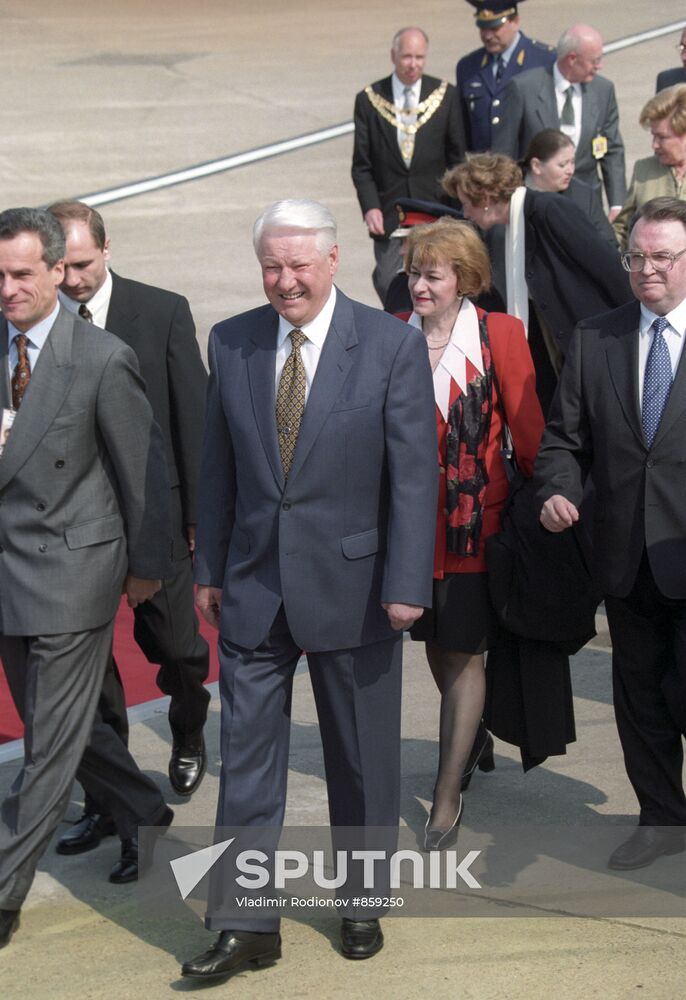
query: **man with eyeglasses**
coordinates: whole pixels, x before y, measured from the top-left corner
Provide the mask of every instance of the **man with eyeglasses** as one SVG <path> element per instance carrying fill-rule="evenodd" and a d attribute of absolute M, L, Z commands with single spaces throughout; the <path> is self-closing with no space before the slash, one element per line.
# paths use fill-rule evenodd
<path fill-rule="evenodd" d="M 619 114 L 613 83 L 598 74 L 602 64 L 603 44 L 601 35 L 589 25 L 576 24 L 564 32 L 557 45 L 557 60 L 552 66 L 538 68 L 516 76 L 506 90 L 507 112 L 492 129 L 492 150 L 519 160 L 524 157 L 531 141 L 544 127 L 564 131 L 573 141 L 576 151 L 575 176 L 600 192 L 602 180 L 609 208 L 608 217 L 611 223 L 622 208 L 626 194 L 624 145 L 619 129 Z"/>
<path fill-rule="evenodd" d="M 682 63 L 681 67 L 665 70 L 658 74 L 656 84 L 656 93 L 670 86 L 686 83 L 686 26 L 682 32 L 679 44 L 675 47 L 678 49 Z"/>
<path fill-rule="evenodd" d="M 683 852 L 686 805 L 682 777 L 682 734 L 686 734 L 686 401 L 686 363 L 682 357 L 686 325 L 686 202 L 671 198 L 655 198 L 640 208 L 621 262 L 629 272 L 632 291 L 638 301 L 582 322 L 573 335 L 535 469 L 543 528 L 557 533 L 577 522 L 585 478 L 592 475 L 596 493 L 593 523 L 596 571 L 603 590 L 613 649 L 613 689 L 616 720 L 628 775 L 640 805 L 639 826 L 612 854 L 607 865 L 614 870 L 644 868 L 661 856 Z"/>

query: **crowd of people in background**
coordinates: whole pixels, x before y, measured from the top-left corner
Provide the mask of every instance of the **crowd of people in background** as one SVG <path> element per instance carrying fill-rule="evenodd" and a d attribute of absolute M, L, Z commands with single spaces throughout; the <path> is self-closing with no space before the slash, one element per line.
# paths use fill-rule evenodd
<path fill-rule="evenodd" d="M 528 38 L 520 28 L 519 0 L 469 0 L 482 45 L 457 62 L 455 84 L 426 74 L 429 39 L 419 26 L 402 27 L 391 39 L 391 74 L 365 87 L 355 98 L 352 179 L 374 251 L 373 285 L 385 311 L 350 300 L 333 282 L 339 262 L 336 221 L 325 206 L 310 200 L 278 200 L 257 218 L 253 239 L 267 304 L 215 325 L 209 337 L 209 381 L 201 360 L 188 301 L 178 294 L 118 276 L 109 266 L 110 244 L 101 214 L 78 201 L 0 212 L 0 410 L 0 655 L 25 732 L 25 759 L 0 814 L 0 948 L 14 933 L 39 860 L 64 816 L 75 776 L 86 790 L 83 816 L 58 839 L 59 854 L 80 855 L 116 832 L 122 849 L 109 881 L 134 882 L 152 861 L 137 838 L 141 825 L 163 833 L 174 818 L 158 786 L 141 772 L 129 749 L 123 685 L 112 652 L 113 622 L 122 588 L 135 615 L 135 637 L 170 700 L 170 785 L 181 797 L 195 794 L 205 775 L 208 653 L 193 606 L 218 633 L 222 719 L 218 826 L 280 829 L 285 812 L 291 692 L 295 668 L 305 649 L 320 722 L 332 828 L 398 828 L 402 632 L 423 643 L 440 699 L 437 775 L 421 844 L 434 852 L 456 843 L 472 773 L 495 766 L 486 691 L 487 657 L 512 648 L 493 596 L 489 548 L 514 489 L 529 489 L 538 533 L 578 536 L 590 593 L 604 599 L 612 638 L 615 712 L 626 768 L 640 807 L 638 828 L 607 860 L 611 869 L 638 869 L 686 848 L 682 736 L 686 731 L 686 369 L 680 359 L 686 326 L 686 68 L 664 71 L 639 118 L 652 137 L 653 154 L 635 163 L 628 188 L 616 90 L 601 74 L 603 39 L 593 27 L 580 23 L 565 29 L 555 47 Z M 281 958 L 278 916 L 237 914 L 215 890 L 206 923 L 218 936 L 208 950 L 183 964 L 182 975 L 204 983 Z M 381 906 L 341 908 L 341 954 L 366 959 L 382 949 Z M 526 655 L 546 658 L 552 640 L 533 638 Z M 568 648 L 555 650 L 565 686 Z M 521 744 L 528 765 L 545 759 Z M 686 29 L 679 45 L 686 66 Z"/>

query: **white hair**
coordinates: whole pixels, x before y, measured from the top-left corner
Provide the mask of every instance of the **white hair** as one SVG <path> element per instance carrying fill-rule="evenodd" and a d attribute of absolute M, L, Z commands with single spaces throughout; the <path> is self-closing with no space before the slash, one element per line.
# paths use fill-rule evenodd
<path fill-rule="evenodd" d="M 337 222 L 327 207 L 316 201 L 305 199 L 284 199 L 269 205 L 258 217 L 253 228 L 253 245 L 258 258 L 261 240 L 266 230 L 277 229 L 294 229 L 312 232 L 316 237 L 318 250 L 324 256 L 337 244 Z"/>

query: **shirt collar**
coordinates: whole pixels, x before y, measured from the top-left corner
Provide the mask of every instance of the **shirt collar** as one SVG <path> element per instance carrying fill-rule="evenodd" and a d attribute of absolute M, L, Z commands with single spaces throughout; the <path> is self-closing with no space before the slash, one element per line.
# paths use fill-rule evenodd
<path fill-rule="evenodd" d="M 336 288 L 332 286 L 329 297 L 320 312 L 312 321 L 299 327 L 306 336 L 321 352 L 331 323 L 336 301 Z M 277 338 L 277 350 L 281 348 L 293 329 L 295 329 L 294 325 L 280 316 Z"/>
<path fill-rule="evenodd" d="M 8 320 L 8 346 L 11 344 L 13 339 L 22 332 L 26 334 L 28 341 L 39 350 L 42 350 L 58 314 L 60 306 L 58 301 L 51 313 L 42 320 L 27 331 L 20 331 Z"/>
<path fill-rule="evenodd" d="M 475 306 L 469 299 L 464 298 L 453 328 L 449 342 L 434 372 L 434 381 L 435 401 L 446 421 L 450 404 L 450 384 L 453 380 L 463 393 L 467 389 L 466 364 L 468 360 L 480 374 L 484 374 L 483 359 L 478 317 Z M 422 326 L 422 319 L 414 311 L 407 322 L 421 330 Z"/>
<path fill-rule="evenodd" d="M 671 329 L 681 338 L 686 330 L 686 298 L 674 309 L 665 315 Z M 641 303 L 640 307 L 641 319 L 639 328 L 641 333 L 646 333 L 651 327 L 654 320 L 658 318 L 658 314 L 654 313 Z"/>
<path fill-rule="evenodd" d="M 518 32 L 513 41 L 508 48 L 498 55 L 495 55 L 492 62 L 496 63 L 501 56 L 506 68 L 512 56 L 520 41 L 521 34 Z"/>
<path fill-rule="evenodd" d="M 566 92 L 567 88 L 571 86 L 574 94 L 580 94 L 580 84 L 567 80 L 560 71 L 556 61 L 553 65 L 553 69 L 554 83 L 556 91 L 563 95 Z"/>
<path fill-rule="evenodd" d="M 108 306 L 112 291 L 112 278 L 109 269 L 107 269 L 105 279 L 102 285 L 96 292 L 88 302 L 84 303 L 88 308 L 93 316 L 103 307 Z M 82 304 L 81 302 L 73 299 L 60 290 L 58 293 L 60 301 L 69 311 L 76 314 Z"/>
<path fill-rule="evenodd" d="M 421 90 L 422 76 L 412 85 L 406 85 L 402 83 L 394 71 L 391 77 L 392 82 L 393 98 L 394 104 L 399 105 L 401 108 L 404 103 L 405 86 L 409 86 L 418 104 Z"/>

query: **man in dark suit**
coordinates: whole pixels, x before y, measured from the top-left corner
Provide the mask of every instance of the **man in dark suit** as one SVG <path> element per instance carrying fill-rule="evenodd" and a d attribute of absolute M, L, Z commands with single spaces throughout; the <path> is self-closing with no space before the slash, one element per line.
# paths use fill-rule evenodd
<path fill-rule="evenodd" d="M 210 695 L 204 686 L 209 667 L 209 648 L 199 632 L 193 602 L 191 554 L 194 544 L 196 516 L 195 505 L 207 377 L 195 336 L 195 329 L 187 300 L 180 295 L 121 277 L 108 269 L 110 246 L 101 215 L 81 202 L 60 202 L 48 209 L 63 225 L 66 238 L 65 274 L 59 293 L 65 306 L 118 336 L 135 351 L 154 415 L 162 432 L 169 475 L 173 533 L 173 570 L 154 599 L 136 608 L 134 636 L 150 663 L 160 664 L 156 682 L 163 693 L 171 696 L 169 718 L 173 741 L 169 775 L 173 789 L 180 795 L 190 795 L 198 786 L 206 769 L 203 735 Z M 94 801 L 88 789 L 84 816 L 59 840 L 58 852 L 73 854 L 95 847 L 109 826 L 108 803 Z M 104 683 L 100 712 L 125 742 L 128 734 L 123 689 L 114 661 Z M 119 881 L 136 877 L 136 847 L 124 844 L 128 862 Z"/>
<path fill-rule="evenodd" d="M 462 105 L 467 137 L 467 149 L 471 152 L 481 152 L 489 150 L 492 144 L 492 130 L 507 114 L 507 88 L 514 76 L 530 69 L 553 66 L 556 51 L 549 45 L 530 39 L 520 30 L 519 5 L 524 0 L 514 3 L 509 0 L 466 0 L 476 9 L 475 22 L 480 32 L 482 47 L 461 58 L 456 67 L 457 88 Z"/>
<path fill-rule="evenodd" d="M 332 827 L 385 828 L 394 839 L 399 815 L 399 748 L 402 633 L 430 603 L 437 490 L 435 408 L 427 350 L 421 334 L 394 318 L 350 300 L 332 284 L 339 263 L 335 221 L 325 206 L 309 201 L 281 201 L 269 207 L 256 222 L 254 240 L 269 304 L 221 323 L 209 334 L 210 381 L 200 488 L 195 572 L 198 608 L 219 631 L 222 709 L 222 768 L 217 827 L 280 828 L 285 807 L 292 677 L 301 652 L 305 648 L 320 721 Z M 227 975 L 251 961 L 263 965 L 281 956 L 277 917 L 227 916 L 220 905 L 210 905 L 206 924 L 220 934 L 212 948 L 183 966 L 183 976 L 206 980 Z M 359 906 L 343 909 L 342 950 L 347 958 L 364 959 L 378 952 L 384 943 L 375 907 L 361 919 Z"/>
<path fill-rule="evenodd" d="M 686 27 L 682 32 L 678 46 L 682 62 L 682 66 L 660 72 L 657 77 L 656 86 L 656 92 L 673 85 L 686 83 Z"/>
<path fill-rule="evenodd" d="M 401 266 L 398 242 L 389 239 L 391 232 L 399 225 L 395 205 L 398 198 L 409 197 L 435 201 L 443 198 L 439 180 L 445 170 L 464 156 L 465 141 L 461 110 L 454 86 L 423 73 L 429 39 L 421 29 L 412 26 L 397 32 L 392 43 L 391 58 L 394 68 L 393 74 L 370 85 L 356 96 L 354 114 L 355 130 L 352 177 L 367 229 L 373 240 L 376 264 L 372 277 L 375 288 L 383 304 L 389 284 Z"/>
<path fill-rule="evenodd" d="M 518 160 L 523 158 L 532 139 L 544 128 L 557 128 L 569 135 L 576 147 L 576 177 L 600 191 L 600 171 L 609 207 L 608 218 L 612 222 L 623 205 L 626 193 L 624 144 L 619 130 L 619 116 L 614 86 L 610 81 L 598 75 L 602 60 L 603 44 L 600 34 L 588 25 L 578 24 L 567 30 L 558 42 L 557 59 L 553 66 L 532 70 L 514 78 L 507 89 L 508 112 L 493 129 L 492 149 Z"/>
<path fill-rule="evenodd" d="M 613 648 L 613 681 L 615 714 L 627 772 L 640 804 L 639 827 L 611 856 L 609 866 L 615 869 L 642 868 L 661 855 L 683 851 L 686 802 L 682 781 L 682 734 L 686 734 L 686 393 L 686 361 L 682 355 L 686 326 L 686 204 L 676 199 L 657 198 L 641 207 L 623 258 L 637 302 L 584 321 L 574 333 L 535 469 L 542 504 L 541 523 L 549 531 L 563 531 L 577 521 L 585 477 L 592 474 L 595 490 L 593 525 L 596 570 L 605 601 Z"/>
<path fill-rule="evenodd" d="M 119 340 L 60 307 L 56 293 L 64 274 L 64 237 L 59 224 L 47 211 L 11 208 L 0 215 L 0 410 L 6 437 L 0 457 L 0 653 L 14 702 L 25 725 L 25 760 L 0 813 L 0 947 L 6 945 L 19 923 L 19 912 L 33 880 L 35 869 L 67 806 L 75 774 L 98 794 L 109 798 L 118 829 L 133 834 L 138 825 L 168 826 L 173 816 L 154 784 L 140 773 L 121 740 L 103 760 L 102 741 L 89 742 L 105 670 L 110 657 L 113 623 L 123 588 L 133 609 L 153 598 L 169 570 L 171 547 L 168 480 L 161 437 L 145 395 L 134 353 Z M 135 786 L 135 802 L 119 793 L 123 784 Z"/>

